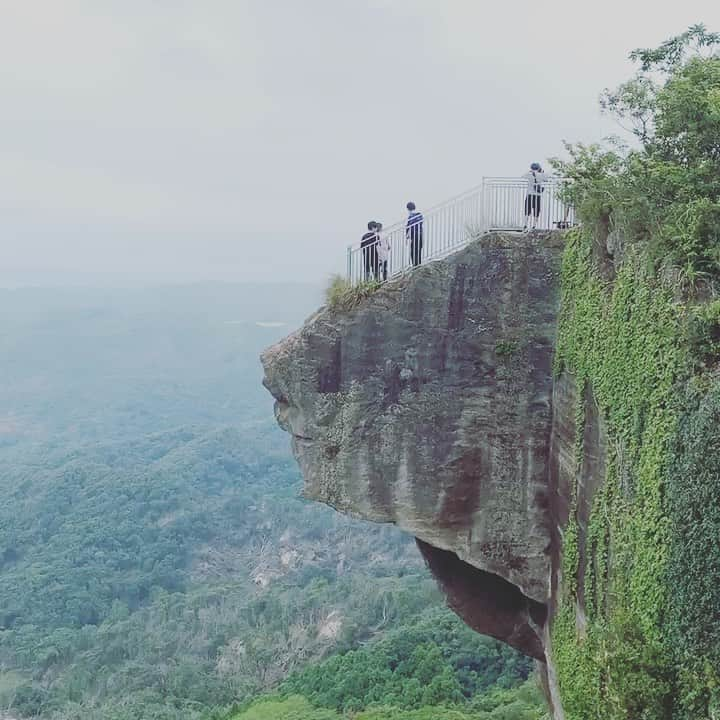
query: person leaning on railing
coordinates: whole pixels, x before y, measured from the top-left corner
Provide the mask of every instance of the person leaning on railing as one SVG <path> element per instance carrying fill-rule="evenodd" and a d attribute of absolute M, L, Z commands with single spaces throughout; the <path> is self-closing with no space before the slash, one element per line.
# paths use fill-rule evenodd
<path fill-rule="evenodd" d="M 406 237 L 409 242 L 410 250 L 410 257 L 412 265 L 416 266 L 420 265 L 422 261 L 423 239 L 423 229 L 424 219 L 422 213 L 417 210 L 414 202 L 408 202 L 406 206 L 408 211 L 408 216 L 406 228 Z"/>
<path fill-rule="evenodd" d="M 391 246 L 389 238 L 383 231 L 382 223 L 378 222 L 376 224 L 377 241 L 378 273 L 376 273 L 376 280 L 386 281 L 388 277 L 388 264 L 391 250 Z"/>
<path fill-rule="evenodd" d="M 360 245 L 363 257 L 364 269 L 364 277 L 365 281 L 369 281 L 373 277 L 377 279 L 378 273 L 378 251 L 377 244 L 378 238 L 377 227 L 378 223 L 371 221 L 367 224 L 368 230 L 362 237 Z"/>

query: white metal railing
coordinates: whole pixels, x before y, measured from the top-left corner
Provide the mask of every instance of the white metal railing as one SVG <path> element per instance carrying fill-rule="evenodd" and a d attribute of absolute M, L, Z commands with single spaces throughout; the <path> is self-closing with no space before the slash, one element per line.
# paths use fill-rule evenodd
<path fill-rule="evenodd" d="M 495 230 L 522 231 L 527 217 L 527 180 L 520 178 L 484 178 L 481 185 L 424 212 L 420 236 L 411 236 L 413 230 L 408 230 L 407 221 L 401 221 L 381 230 L 376 240 L 364 247 L 358 243 L 349 247 L 347 253 L 347 278 L 352 285 L 371 279 L 382 280 L 399 275 L 412 269 L 419 264 L 444 257 L 486 232 Z M 563 180 L 549 177 L 543 185 L 544 189 L 540 197 L 540 212 L 535 228 L 545 230 L 573 225 L 575 221 L 573 210 L 562 202 L 558 193 Z"/>

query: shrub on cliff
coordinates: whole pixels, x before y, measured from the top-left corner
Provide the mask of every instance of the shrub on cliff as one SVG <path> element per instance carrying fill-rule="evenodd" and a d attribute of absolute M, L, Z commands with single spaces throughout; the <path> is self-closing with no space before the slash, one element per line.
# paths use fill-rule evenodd
<path fill-rule="evenodd" d="M 350 283 L 347 279 L 339 275 L 334 275 L 330 280 L 326 289 L 326 303 L 328 307 L 334 310 L 345 311 L 349 311 L 355 308 L 364 300 L 371 295 L 380 287 L 381 283 L 373 280 L 367 281 L 354 285 Z"/>
<path fill-rule="evenodd" d="M 701 24 L 653 49 L 638 49 L 630 57 L 641 65 L 637 75 L 613 91 L 606 90 L 601 99 L 601 107 L 635 135 L 636 144 L 631 148 L 616 139 L 605 145 L 568 145 L 570 161 L 554 160 L 556 169 L 571 180 L 568 193 L 585 225 L 611 227 L 620 231 L 627 242 L 643 242 L 651 247 L 653 257 L 662 259 L 678 268 L 691 283 L 706 277 L 720 277 L 720 174 L 717 169 L 720 161 L 720 56 L 714 53 L 720 46 L 720 34 L 708 32 Z"/>

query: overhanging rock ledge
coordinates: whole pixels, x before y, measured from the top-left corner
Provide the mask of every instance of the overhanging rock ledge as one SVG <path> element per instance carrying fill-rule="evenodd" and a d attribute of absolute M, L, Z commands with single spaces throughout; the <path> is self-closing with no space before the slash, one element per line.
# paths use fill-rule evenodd
<path fill-rule="evenodd" d="M 542 631 L 549 601 L 556 522 L 551 450 L 553 377 L 552 366 L 558 311 L 562 232 L 488 234 L 442 261 L 433 262 L 384 285 L 350 312 L 323 308 L 298 331 L 262 354 L 266 386 L 275 398 L 278 423 L 292 435 L 293 450 L 303 473 L 306 496 L 368 521 L 393 522 L 419 539 L 428 563 L 448 595 L 449 603 L 475 628 L 506 641 L 532 656 L 542 658 Z"/>

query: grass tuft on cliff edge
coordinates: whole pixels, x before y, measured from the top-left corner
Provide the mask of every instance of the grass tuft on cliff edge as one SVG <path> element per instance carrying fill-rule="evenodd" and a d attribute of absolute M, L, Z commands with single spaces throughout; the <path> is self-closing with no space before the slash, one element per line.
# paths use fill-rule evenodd
<path fill-rule="evenodd" d="M 359 306 L 364 300 L 372 295 L 381 287 L 381 283 L 375 280 L 370 280 L 362 282 L 358 284 L 353 284 L 341 275 L 334 275 L 330 280 L 325 292 L 326 303 L 329 308 L 336 311 L 349 311 Z"/>

